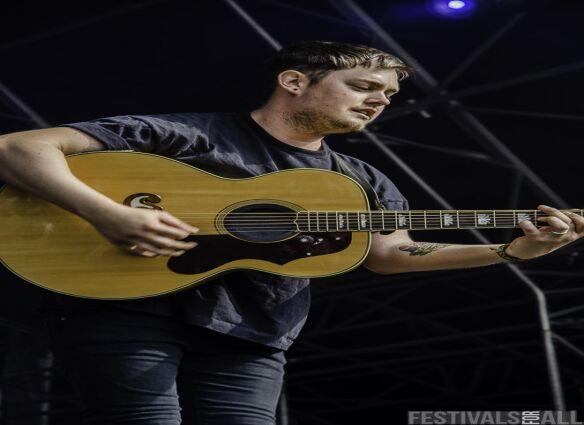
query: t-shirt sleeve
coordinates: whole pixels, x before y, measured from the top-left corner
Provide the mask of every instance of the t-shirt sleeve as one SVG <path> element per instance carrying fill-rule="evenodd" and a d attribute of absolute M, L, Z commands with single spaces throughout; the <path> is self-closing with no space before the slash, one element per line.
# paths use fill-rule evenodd
<path fill-rule="evenodd" d="M 199 129 L 166 119 L 162 116 L 117 116 L 96 119 L 91 121 L 63 124 L 62 126 L 73 128 L 88 134 L 105 144 L 107 150 L 129 150 L 152 153 L 168 156 L 178 156 L 185 150 L 190 148 L 196 144 L 197 140 L 204 136 Z"/>
<path fill-rule="evenodd" d="M 383 173 L 376 169 L 373 169 L 375 173 L 372 185 L 378 196 L 381 203 L 386 210 L 409 210 L 409 202 L 401 193 L 390 179 Z"/>
<path fill-rule="evenodd" d="M 388 210 L 409 210 L 409 205 L 408 200 L 401 193 L 393 182 L 381 171 L 369 164 L 351 157 L 352 161 L 351 162 L 356 168 L 367 180 L 369 182 L 376 193 L 383 207 Z"/>

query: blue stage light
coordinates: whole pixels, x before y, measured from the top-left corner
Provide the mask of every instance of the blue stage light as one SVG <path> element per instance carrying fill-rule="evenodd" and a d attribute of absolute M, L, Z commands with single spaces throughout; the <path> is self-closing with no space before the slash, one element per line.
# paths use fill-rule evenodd
<path fill-rule="evenodd" d="M 451 18 L 460 18 L 469 17 L 473 15 L 477 6 L 474 0 L 430 0 L 428 4 L 432 12 L 442 17 Z"/>
<path fill-rule="evenodd" d="M 452 0 L 448 2 L 448 7 L 456 10 L 464 8 L 466 5 L 465 1 L 459 0 Z"/>

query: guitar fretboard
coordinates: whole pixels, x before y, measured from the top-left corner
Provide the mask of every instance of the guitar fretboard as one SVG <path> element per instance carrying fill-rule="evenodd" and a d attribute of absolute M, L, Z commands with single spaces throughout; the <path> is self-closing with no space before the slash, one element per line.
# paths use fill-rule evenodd
<path fill-rule="evenodd" d="M 549 216 L 539 210 L 403 210 L 397 211 L 389 210 L 375 211 L 305 211 L 297 213 L 295 221 L 300 231 L 321 232 L 350 231 L 389 231 L 402 229 L 411 230 L 473 229 L 498 228 L 516 228 L 521 221 L 528 220 L 538 227 L 548 224 L 538 221 L 537 218 Z M 584 217 L 584 210 L 578 210 L 572 209 L 571 211 Z"/>

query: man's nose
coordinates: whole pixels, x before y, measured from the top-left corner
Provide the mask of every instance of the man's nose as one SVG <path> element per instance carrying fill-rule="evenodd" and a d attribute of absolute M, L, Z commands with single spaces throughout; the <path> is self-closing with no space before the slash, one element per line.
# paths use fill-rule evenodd
<path fill-rule="evenodd" d="M 390 104 L 390 99 L 389 99 L 384 95 L 380 95 L 382 96 L 377 96 L 373 98 L 370 99 L 370 103 L 374 103 L 378 105 L 381 105 L 386 106 Z"/>

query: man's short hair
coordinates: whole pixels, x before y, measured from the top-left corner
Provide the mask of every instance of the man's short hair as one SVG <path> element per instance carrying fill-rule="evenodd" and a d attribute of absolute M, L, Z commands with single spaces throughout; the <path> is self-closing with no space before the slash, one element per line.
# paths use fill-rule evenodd
<path fill-rule="evenodd" d="M 359 66 L 387 69 L 395 69 L 400 82 L 412 74 L 414 69 L 406 65 L 400 58 L 375 48 L 359 44 L 325 41 L 307 41 L 288 46 L 282 49 L 269 59 L 267 63 L 271 83 L 275 88 L 277 75 L 286 70 L 296 70 L 310 77 L 309 85 L 316 84 L 332 71 L 353 68 Z"/>

